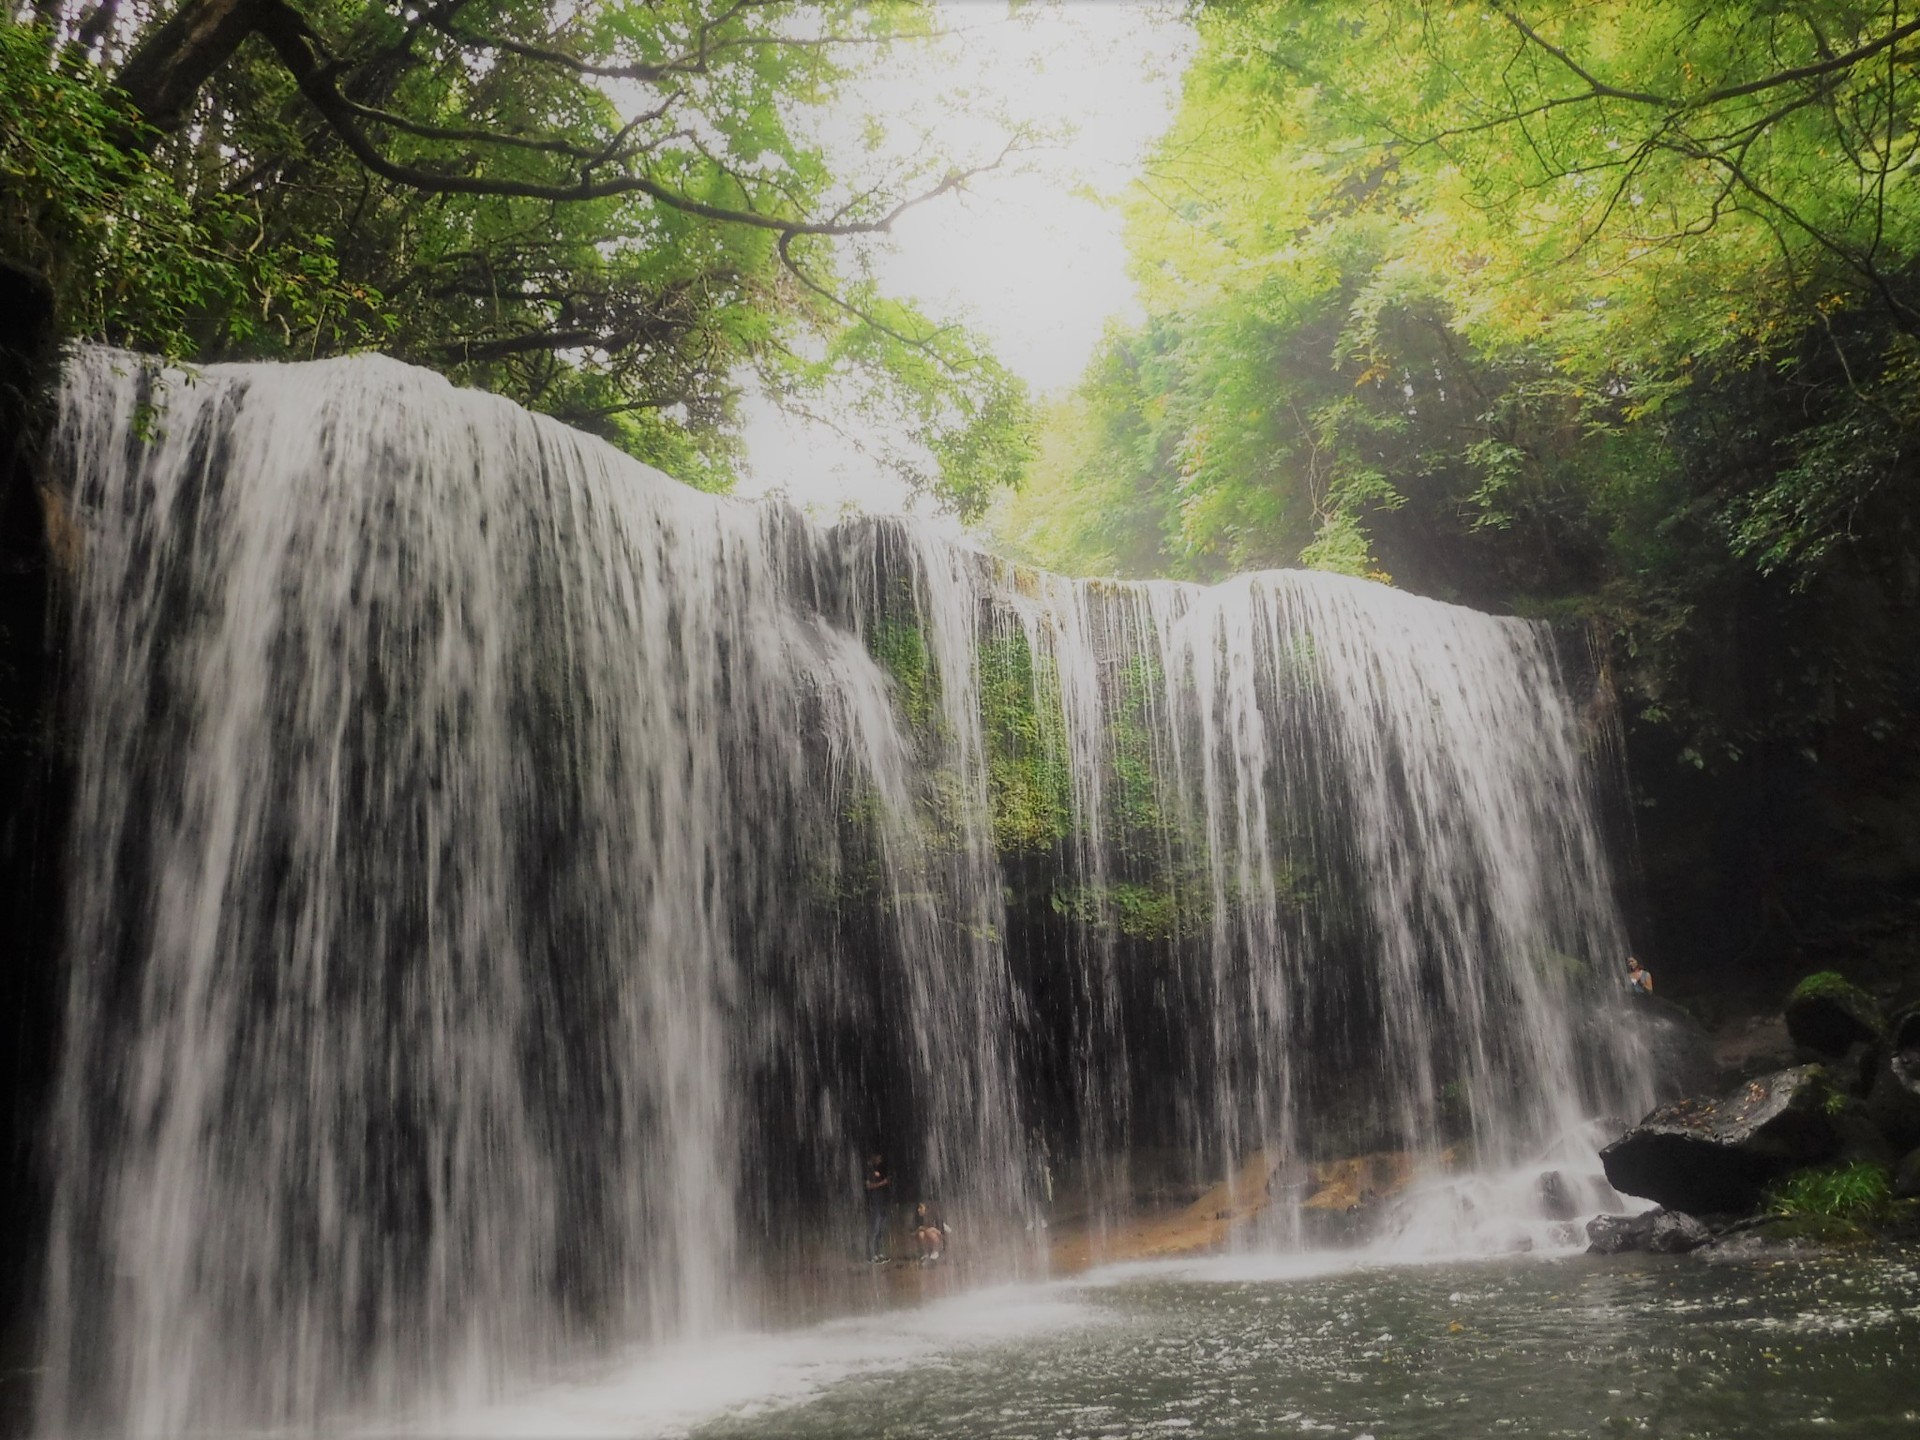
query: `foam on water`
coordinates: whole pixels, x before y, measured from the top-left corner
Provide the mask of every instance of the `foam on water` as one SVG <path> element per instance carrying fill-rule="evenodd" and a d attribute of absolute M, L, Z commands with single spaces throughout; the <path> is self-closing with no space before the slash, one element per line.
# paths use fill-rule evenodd
<path fill-rule="evenodd" d="M 540 1388 L 505 1403 L 483 1403 L 421 1415 L 397 1433 L 473 1437 L 645 1437 L 681 1435 L 718 1416 L 752 1417 L 800 1404 L 847 1380 L 891 1373 L 980 1346 L 1001 1345 L 1111 1322 L 1112 1316 L 1091 1309 L 1076 1298 L 1076 1285 L 995 1286 L 913 1307 L 848 1318 L 785 1333 L 750 1332 L 655 1348 L 594 1378 Z"/>

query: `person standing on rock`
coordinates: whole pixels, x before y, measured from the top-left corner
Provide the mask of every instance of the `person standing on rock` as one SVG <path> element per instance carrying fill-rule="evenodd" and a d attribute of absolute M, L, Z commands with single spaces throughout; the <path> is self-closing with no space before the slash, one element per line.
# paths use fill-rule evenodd
<path fill-rule="evenodd" d="M 875 1152 L 868 1159 L 864 1183 L 868 1223 L 868 1253 L 871 1263 L 882 1263 L 887 1258 L 883 1249 L 890 1197 L 891 1178 L 887 1170 L 883 1154 Z"/>
<path fill-rule="evenodd" d="M 1650 972 L 1644 969 L 1637 957 L 1629 956 L 1627 963 L 1627 987 L 1637 997 L 1651 997 L 1653 993 L 1653 982 Z"/>

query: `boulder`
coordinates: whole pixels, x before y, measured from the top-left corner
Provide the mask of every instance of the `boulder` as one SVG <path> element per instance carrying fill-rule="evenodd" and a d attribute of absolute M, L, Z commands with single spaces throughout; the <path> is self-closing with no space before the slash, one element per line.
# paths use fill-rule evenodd
<path fill-rule="evenodd" d="M 1601 1215 L 1588 1222 L 1589 1253 L 1612 1254 L 1636 1251 L 1665 1254 L 1685 1253 L 1710 1243 L 1714 1237 L 1705 1224 L 1691 1215 L 1657 1208 L 1638 1216 Z"/>
<path fill-rule="evenodd" d="M 1578 1215 L 1580 1207 L 1567 1181 L 1559 1170 L 1543 1172 L 1536 1182 L 1536 1193 L 1541 1212 L 1548 1219 L 1558 1221 L 1571 1220 Z"/>
<path fill-rule="evenodd" d="M 1819 1066 L 1799 1066 L 1749 1081 L 1716 1098 L 1689 1098 L 1660 1106 L 1600 1153 L 1607 1179 L 1619 1191 L 1689 1213 L 1741 1211 L 1755 1206 L 1768 1183 L 1791 1170 L 1830 1159 L 1840 1146 L 1828 1109 L 1832 1092 Z"/>
<path fill-rule="evenodd" d="M 1878 1062 L 1865 1106 L 1867 1116 L 1893 1144 L 1903 1149 L 1920 1145 L 1920 1007 L 1913 1007 L 1896 1016 L 1889 1030 L 1888 1041 Z"/>
<path fill-rule="evenodd" d="M 1588 1221 L 1586 1233 L 1590 1243 L 1588 1253 L 1607 1254 L 1623 1253 L 1637 1248 L 1641 1236 L 1640 1217 L 1609 1215 L 1599 1215 Z"/>
<path fill-rule="evenodd" d="M 1713 1238 L 1712 1233 L 1702 1221 L 1688 1214 L 1662 1210 L 1655 1213 L 1647 1237 L 1645 1247 L 1649 1252 L 1664 1254 L 1686 1253 L 1710 1243 Z"/>
<path fill-rule="evenodd" d="M 1890 1171 L 1902 1153 L 1901 1147 L 1889 1141 L 1881 1127 L 1871 1119 L 1863 1102 L 1849 1096 L 1837 1097 L 1826 1107 L 1838 1141 L 1835 1159 L 1842 1163 L 1868 1163 Z"/>
<path fill-rule="evenodd" d="M 1848 1100 L 1846 1105 L 1833 1111 L 1834 1133 L 1839 1139 L 1839 1148 L 1834 1149 L 1834 1163 L 1841 1165 L 1869 1164 L 1889 1172 L 1901 1157 L 1901 1147 L 1886 1139 L 1885 1132 L 1866 1116 L 1866 1108 L 1857 1100 Z"/>
<path fill-rule="evenodd" d="M 1792 992 L 1785 1009 L 1786 1029 L 1796 1045 L 1813 1057 L 1825 1060 L 1839 1060 L 1856 1044 L 1876 1046 L 1885 1033 L 1885 1022 L 1877 1001 L 1833 971 L 1825 971 L 1806 977 Z"/>

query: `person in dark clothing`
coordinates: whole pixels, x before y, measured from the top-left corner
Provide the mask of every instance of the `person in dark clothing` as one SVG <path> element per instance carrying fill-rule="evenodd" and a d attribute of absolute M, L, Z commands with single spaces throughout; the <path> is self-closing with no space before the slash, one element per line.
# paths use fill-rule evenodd
<path fill-rule="evenodd" d="M 867 1207 L 868 1229 L 868 1254 L 872 1263 L 881 1263 L 887 1258 L 883 1249 L 891 1190 L 891 1180 L 882 1153 L 876 1152 L 869 1157 L 865 1173 L 864 1187 Z"/>

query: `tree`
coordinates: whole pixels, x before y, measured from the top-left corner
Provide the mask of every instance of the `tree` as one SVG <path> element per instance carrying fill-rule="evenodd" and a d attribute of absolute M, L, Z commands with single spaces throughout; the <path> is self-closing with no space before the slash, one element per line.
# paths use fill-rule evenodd
<path fill-rule="evenodd" d="M 879 295 L 846 245 L 884 234 L 906 209 L 959 189 L 1001 155 L 960 167 L 926 154 L 889 166 L 878 153 L 839 174 L 805 126 L 853 69 L 931 31 L 923 5 L 777 0 L 662 0 L 577 7 L 536 0 L 442 0 L 414 8 L 361 0 L 193 0 L 147 13 L 102 0 L 74 10 L 44 0 L 36 29 L 49 45 L 47 73 L 115 87 L 129 108 L 95 130 L 121 165 L 164 171 L 237 271 L 259 252 L 298 254 L 330 284 L 326 303 L 295 313 L 253 278 L 233 282 L 259 299 L 260 325 L 207 305 L 189 347 L 202 358 L 265 349 L 315 354 L 368 342 L 502 392 L 607 436 L 692 481 L 726 482 L 733 403 L 744 374 L 778 395 L 806 395 L 848 375 L 911 420 L 943 466 L 937 482 L 962 509 L 1011 475 L 1026 403 L 1019 384 L 969 336 Z"/>

